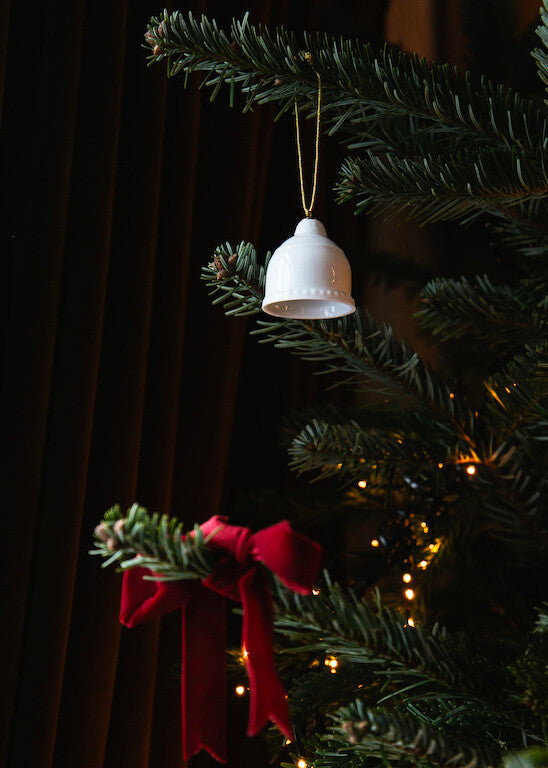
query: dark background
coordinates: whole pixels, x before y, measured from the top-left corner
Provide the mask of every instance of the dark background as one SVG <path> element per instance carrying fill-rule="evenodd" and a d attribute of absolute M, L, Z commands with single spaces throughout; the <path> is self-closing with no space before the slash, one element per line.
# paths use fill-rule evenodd
<path fill-rule="evenodd" d="M 232 507 L 238 492 L 291 485 L 279 439 L 280 418 L 289 410 L 326 397 L 310 366 L 247 338 L 246 325 L 212 310 L 198 273 L 219 242 L 247 239 L 264 251 L 287 238 L 300 218 L 292 123 L 289 117 L 273 126 L 271 108 L 257 108 L 250 116 L 228 108 L 226 91 L 212 105 L 193 77 L 186 92 L 180 77 L 168 82 L 162 65 L 147 69 L 141 42 L 148 18 L 163 7 L 148 0 L 8 2 L 0 5 L 0 153 L 2 172 L 2 310 L 3 394 L 6 480 L 3 509 L 2 679 L 1 763 L 10 766 L 123 766 L 169 768 L 181 765 L 179 692 L 173 669 L 180 651 L 180 618 L 177 614 L 128 632 L 118 624 L 120 577 L 88 556 L 93 528 L 109 505 L 137 500 L 151 509 L 172 512 L 191 525 Z M 336 208 L 331 191 L 341 153 L 334 140 L 323 143 L 317 215 L 352 260 L 355 290 L 380 321 L 386 319 L 435 360 L 435 352 L 416 332 L 410 318 L 416 281 L 405 276 L 387 285 L 366 257 L 369 248 L 390 250 L 422 270 L 458 274 L 488 262 L 491 254 L 464 249 L 458 236 L 447 240 L 443 230 L 400 229 L 354 217 L 350 208 Z M 433 59 L 466 63 L 458 2 L 429 0 L 195 2 L 182 7 L 226 21 L 250 9 L 252 21 L 360 36 L 364 40 L 388 40 Z M 244 741 L 245 702 L 234 702 L 230 730 L 232 766 L 267 764 L 260 747 Z M 539 10 L 536 0 L 521 2 L 515 29 L 523 32 Z M 313 146 L 310 125 L 305 131 L 307 155 Z"/>

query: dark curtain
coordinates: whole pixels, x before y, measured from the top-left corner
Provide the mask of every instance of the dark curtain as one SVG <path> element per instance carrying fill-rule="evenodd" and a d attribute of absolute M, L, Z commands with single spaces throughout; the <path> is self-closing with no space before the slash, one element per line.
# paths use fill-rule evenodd
<path fill-rule="evenodd" d="M 220 241 L 247 239 L 267 249 L 289 236 L 300 217 L 291 120 L 273 126 L 271 109 L 261 108 L 248 115 L 228 109 L 226 93 L 211 105 L 193 77 L 185 92 L 180 78 L 167 82 L 163 66 L 146 67 L 141 42 L 147 19 L 163 7 L 148 0 L 52 0 L 31 4 L 6 0 L 0 7 L 0 74 L 3 278 L 3 434 L 6 451 L 2 565 L 2 704 L 1 763 L 10 766 L 98 768 L 102 766 L 170 767 L 181 766 L 179 691 L 174 667 L 180 651 L 180 617 L 175 615 L 128 632 L 118 624 L 120 577 L 88 556 L 93 528 L 110 504 L 140 502 L 154 510 L 171 511 L 190 525 L 224 509 L 227 495 L 247 481 L 280 480 L 284 458 L 273 446 L 258 460 L 244 443 L 249 427 L 260 428 L 257 412 L 276 414 L 307 401 L 316 390 L 309 371 L 279 353 L 259 351 L 246 341 L 245 322 L 228 320 L 211 308 L 198 271 Z M 260 0 L 251 6 L 253 21 L 353 34 L 372 40 L 382 36 L 387 1 L 299 2 Z M 330 190 L 340 154 L 332 144 L 323 154 L 318 211 L 330 234 L 352 253 L 364 242 L 364 223 L 333 204 Z M 230 735 L 234 766 L 264 764 L 259 747 L 244 744 L 244 703 L 234 703 Z M 223 23 L 249 8 L 244 2 L 192 0 L 183 9 L 209 13 Z"/>

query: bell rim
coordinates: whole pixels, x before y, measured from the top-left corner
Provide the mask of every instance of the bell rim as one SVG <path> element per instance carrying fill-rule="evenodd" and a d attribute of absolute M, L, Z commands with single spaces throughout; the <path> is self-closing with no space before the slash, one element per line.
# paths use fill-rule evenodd
<path fill-rule="evenodd" d="M 290 319 L 296 319 L 309 320 L 313 319 L 322 320 L 334 319 L 346 316 L 354 313 L 356 310 L 355 302 L 350 294 L 343 292 L 338 292 L 332 291 L 330 296 L 326 292 L 321 296 L 305 295 L 307 296 L 279 296 L 275 298 L 265 297 L 262 303 L 262 311 L 271 316 Z M 300 315 L 279 309 L 279 305 L 287 304 L 291 304 L 294 311 L 297 308 L 299 303 L 309 306 L 314 304 L 318 305 L 318 310 L 321 305 L 332 304 L 334 303 L 339 305 L 337 313 L 327 317 L 325 313 L 318 313 L 310 314 L 310 312 Z"/>

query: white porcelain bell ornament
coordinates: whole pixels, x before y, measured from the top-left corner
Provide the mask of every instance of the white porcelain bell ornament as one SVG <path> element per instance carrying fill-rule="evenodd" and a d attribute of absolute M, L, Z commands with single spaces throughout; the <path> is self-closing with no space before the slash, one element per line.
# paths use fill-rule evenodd
<path fill-rule="evenodd" d="M 267 270 L 265 292 L 262 308 L 264 312 L 273 316 L 300 319 L 329 319 L 347 315 L 355 312 L 355 305 L 351 293 L 351 268 L 343 251 L 326 236 L 326 230 L 320 221 L 306 217 L 298 223 L 294 235 L 279 246 L 271 257 Z"/>

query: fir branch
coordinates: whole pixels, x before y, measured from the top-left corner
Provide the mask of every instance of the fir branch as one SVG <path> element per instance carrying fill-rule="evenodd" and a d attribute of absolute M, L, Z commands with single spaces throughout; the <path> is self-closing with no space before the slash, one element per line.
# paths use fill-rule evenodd
<path fill-rule="evenodd" d="M 527 302 L 528 287 L 494 286 L 486 275 L 478 276 L 472 282 L 464 277 L 455 280 L 440 278 L 431 280 L 422 291 L 419 311 L 415 315 L 425 329 L 439 337 L 443 341 L 470 336 L 487 342 L 508 354 L 515 349 L 548 341 L 548 306 L 544 302 L 528 307 Z"/>
<path fill-rule="evenodd" d="M 540 22 L 536 29 L 536 33 L 542 44 L 541 48 L 537 47 L 532 52 L 532 56 L 536 61 L 538 74 L 541 80 L 548 89 L 548 0 L 542 0 L 542 4 L 540 10 Z M 548 99 L 545 99 L 545 104 L 548 104 Z"/>
<path fill-rule="evenodd" d="M 523 355 L 514 357 L 503 370 L 487 379 L 484 384 L 485 392 L 482 407 L 487 422 L 492 431 L 501 442 L 511 439 L 523 441 L 527 437 L 526 424 L 534 427 L 530 438 L 538 442 L 548 440 L 547 421 L 548 413 L 542 403 L 546 404 L 548 392 L 548 348 L 545 344 L 537 349 L 527 346 Z"/>
<path fill-rule="evenodd" d="M 381 119 L 410 115 L 437 130 L 469 136 L 471 142 L 535 152 L 548 135 L 546 121 L 535 105 L 515 93 L 484 78 L 477 80 L 448 66 L 428 65 L 426 61 L 385 47 L 379 52 L 368 44 L 306 34 L 301 38 L 280 28 L 272 32 L 263 27 L 250 25 L 246 16 L 242 22 L 234 20 L 229 31 L 220 30 L 215 21 L 203 16 L 199 22 L 191 15 L 165 11 L 161 18 L 153 17 L 148 25 L 147 42 L 152 49 L 151 62 L 169 58 L 168 72 L 172 76 L 180 72 L 202 71 L 206 73 L 205 84 L 212 88 L 213 99 L 224 82 L 230 86 L 231 104 L 236 86 L 246 95 L 246 109 L 254 103 L 281 101 L 281 111 L 289 109 L 296 97 L 305 107 L 314 107 L 317 86 L 316 71 L 322 77 L 323 111 L 333 133 L 351 120 L 366 125 Z"/>
<path fill-rule="evenodd" d="M 146 509 L 134 503 L 125 516 L 117 504 L 107 511 L 102 521 L 95 529 L 95 548 L 88 553 L 106 558 L 102 568 L 117 563 L 122 571 L 137 567 L 147 568 L 153 571 L 153 575 L 142 578 L 160 581 L 171 581 L 206 578 L 211 572 L 216 561 L 216 556 L 208 546 L 199 526 L 195 525 L 193 532 L 183 535 L 183 525 L 176 518 L 157 514 L 149 515 Z"/>
<path fill-rule="evenodd" d="M 518 203 L 533 199 L 540 199 L 548 195 L 547 151 L 539 150 L 536 157 L 528 157 L 523 153 L 486 148 L 440 158 L 423 153 L 420 159 L 400 158 L 386 151 L 381 155 L 366 150 L 358 159 L 347 159 L 341 170 L 341 177 L 337 189 L 340 202 L 355 200 L 357 214 L 366 209 L 374 213 L 388 209 L 390 218 L 398 213 L 409 219 L 415 219 L 425 224 L 440 220 L 452 220 L 466 217 L 468 221 L 482 213 L 493 211 L 501 212 Z"/>
<path fill-rule="evenodd" d="M 548 234 L 542 228 L 544 221 L 533 220 L 527 216 L 527 211 L 522 211 L 521 216 L 510 219 L 501 212 L 491 212 L 495 217 L 495 222 L 491 230 L 492 234 L 503 245 L 518 253 L 523 262 L 528 274 L 535 268 L 543 271 L 545 276 L 545 257 L 548 253 Z"/>
<path fill-rule="evenodd" d="M 351 591 L 345 592 L 326 575 L 326 584 L 316 596 L 304 597 L 291 592 L 276 581 L 272 587 L 275 606 L 275 630 L 292 640 L 295 652 L 313 653 L 320 649 L 351 663 L 368 664 L 377 676 L 383 676 L 394 690 L 394 695 L 415 701 L 428 696 L 447 694 L 455 698 L 476 697 L 478 687 L 492 699 L 499 700 L 501 694 L 499 672 L 494 690 L 487 681 L 490 676 L 490 667 L 478 663 L 462 640 L 454 638 L 436 627 L 431 632 L 419 625 L 410 628 L 402 614 L 381 604 L 378 596 L 375 604 L 369 606 L 357 600 Z"/>
<path fill-rule="evenodd" d="M 436 418 L 460 438 L 471 445 L 475 422 L 473 411 L 463 398 L 456 398 L 452 387 L 440 380 L 429 365 L 422 362 L 406 343 L 397 341 L 390 326 L 376 324 L 369 315 L 363 316 L 358 309 L 354 314 L 332 321 L 303 321 L 271 318 L 258 321 L 258 328 L 251 333 L 260 336 L 260 341 L 273 343 L 277 347 L 289 350 L 305 359 L 323 363 L 323 372 L 345 374 L 346 381 L 416 407 Z M 202 270 L 202 276 L 214 298 L 212 303 L 222 305 L 228 315 L 243 316 L 259 314 L 264 290 L 265 268 L 259 266 L 255 250 L 251 245 L 241 243 L 235 251 L 228 243 L 216 249 L 214 261 Z"/>
<path fill-rule="evenodd" d="M 315 419 L 296 435 L 289 450 L 292 468 L 299 472 L 310 471 L 315 472 L 317 478 L 325 479 L 334 475 L 351 481 L 357 477 L 367 476 L 370 482 L 381 483 L 389 481 L 396 470 L 399 474 L 405 472 L 414 475 L 420 467 L 447 459 L 448 454 L 447 443 L 452 443 L 454 448 L 455 438 L 449 442 L 442 428 L 435 442 L 428 444 L 419 438 L 415 438 L 401 430 L 377 429 L 369 425 L 362 425 L 354 420 L 341 424 L 329 424 Z"/>
<path fill-rule="evenodd" d="M 494 741 L 483 738 L 481 743 L 468 742 L 463 738 L 448 737 L 418 718 L 409 715 L 403 716 L 387 710 L 366 708 L 359 699 L 353 705 L 340 709 L 336 717 L 336 724 L 332 729 L 332 736 L 347 743 L 357 750 L 363 750 L 372 756 L 382 757 L 397 760 L 405 759 L 408 763 L 421 766 L 428 765 L 443 768 L 493 768 L 501 764 L 500 750 Z"/>
<path fill-rule="evenodd" d="M 537 617 L 535 627 L 535 632 L 542 634 L 548 634 L 548 602 L 545 602 L 542 606 L 537 609 Z"/>

